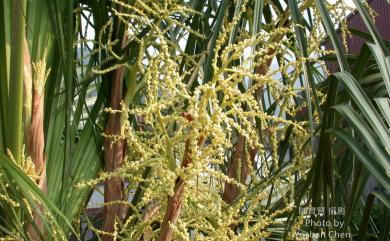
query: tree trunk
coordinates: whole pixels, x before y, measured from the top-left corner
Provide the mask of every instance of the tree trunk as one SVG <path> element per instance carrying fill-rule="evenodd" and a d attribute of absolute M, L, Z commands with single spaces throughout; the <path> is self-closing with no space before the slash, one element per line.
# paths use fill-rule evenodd
<path fill-rule="evenodd" d="M 112 202 L 121 201 L 125 200 L 124 193 L 124 183 L 121 177 L 114 177 L 105 181 L 104 188 L 104 201 L 106 206 L 104 208 L 104 218 L 103 231 L 111 233 L 114 231 L 116 221 L 118 224 L 122 222 L 125 214 L 125 206 L 122 204 L 112 204 Z M 125 145 L 123 140 L 119 140 L 115 142 L 109 137 L 111 136 L 120 135 L 121 128 L 120 123 L 120 113 L 110 113 L 107 127 L 105 134 L 109 136 L 105 138 L 104 146 L 105 170 L 107 172 L 112 172 L 121 167 L 124 160 L 124 149 Z M 122 67 L 114 71 L 111 89 L 111 96 L 110 105 L 113 110 L 117 110 L 120 109 L 120 104 L 122 97 L 123 89 L 122 91 L 124 70 Z M 112 241 L 113 237 L 109 235 L 103 235 L 103 241 Z"/>
<path fill-rule="evenodd" d="M 168 196 L 166 210 L 159 234 L 158 241 L 172 241 L 173 230 L 170 228 L 170 224 L 175 225 L 180 215 L 182 206 L 182 202 L 185 184 L 185 180 L 179 176 L 175 182 L 174 192 L 173 196 Z M 185 145 L 184 156 L 181 164 L 182 168 L 186 168 L 192 162 L 190 150 L 190 139 L 187 139 Z M 183 117 L 187 119 L 189 122 L 193 122 L 193 117 L 189 114 L 183 113 Z M 202 146 L 205 140 L 205 137 L 201 137 L 198 141 L 197 145 Z"/>
<path fill-rule="evenodd" d="M 158 241 L 168 241 L 172 240 L 173 231 L 170 227 L 170 224 L 175 225 L 180 215 L 182 205 L 182 201 L 184 190 L 185 182 L 180 176 L 175 180 L 174 195 L 172 196 L 168 196 L 167 202 L 167 206 L 160 232 L 158 239 Z"/>
<path fill-rule="evenodd" d="M 35 74 L 34 78 L 32 103 L 31 122 L 31 126 L 26 126 L 27 138 L 27 151 L 33 162 L 35 167 L 35 174 L 39 176 L 38 184 L 41 190 L 45 193 L 47 192 L 46 183 L 46 163 L 44 155 L 44 147 L 45 143 L 44 136 L 44 86 L 48 73 L 46 70 L 46 53 L 42 59 L 35 66 Z M 36 230 L 31 223 L 26 227 L 31 239 L 35 241 L 40 241 L 41 239 L 38 234 L 37 230 L 42 233 L 44 232 L 43 224 L 40 216 L 34 213 L 32 222 L 36 224 Z M 25 69 L 24 67 L 25 75 L 25 91 L 29 91 L 29 85 L 28 81 L 31 81 L 31 73 L 26 73 L 32 69 L 27 66 L 31 66 L 28 51 L 27 45 L 26 43 L 25 56 Z M 41 211 L 43 211 L 42 206 L 38 205 Z M 29 116 L 27 112 L 25 116 Z"/>
<path fill-rule="evenodd" d="M 241 183 L 245 184 L 248 177 L 249 173 L 250 164 L 254 167 L 256 165 L 255 160 L 257 150 L 253 148 L 248 149 L 250 157 L 250 162 L 249 164 L 245 157 L 244 159 L 245 147 L 245 137 L 239 135 L 237 143 L 233 152 L 233 155 L 231 160 L 228 164 L 226 175 L 230 178 L 234 178 Z M 225 188 L 223 194 L 223 200 L 228 203 L 233 202 L 237 198 L 238 194 L 238 189 L 236 185 L 226 182 L 225 183 Z M 265 75 L 267 72 L 270 65 L 272 61 L 272 58 L 269 58 L 265 63 L 259 66 L 255 69 L 255 73 L 261 75 Z M 240 162 L 241 160 L 241 174 L 240 180 L 237 180 L 237 172 Z M 259 87 L 255 92 L 255 99 L 258 99 L 258 95 L 260 94 L 262 87 Z M 268 49 L 267 56 L 273 55 L 276 51 L 273 49 Z"/>
<path fill-rule="evenodd" d="M 230 178 L 237 179 L 237 172 L 240 162 L 239 164 L 240 160 L 243 164 L 247 162 L 243 160 L 245 148 L 245 139 L 246 138 L 241 135 L 239 135 L 237 143 L 235 147 L 231 161 L 229 162 L 226 175 Z M 236 185 L 232 183 L 226 182 L 225 183 L 225 188 L 223 194 L 223 199 L 226 203 L 230 203 L 234 201 L 234 200 L 238 195 L 238 189 Z M 245 175 L 245 179 L 247 174 L 248 173 L 243 173 L 240 175 Z M 247 168 L 244 169 L 247 170 Z"/>
<path fill-rule="evenodd" d="M 24 78 L 23 83 L 23 122 L 25 137 L 24 135 L 25 143 L 28 143 L 29 139 L 28 137 L 29 133 L 29 128 L 31 124 L 32 106 L 32 96 L 33 90 L 32 69 L 31 60 L 28 47 L 27 39 L 25 37 L 24 42 L 24 49 L 23 54 L 24 58 L 23 65 Z"/>

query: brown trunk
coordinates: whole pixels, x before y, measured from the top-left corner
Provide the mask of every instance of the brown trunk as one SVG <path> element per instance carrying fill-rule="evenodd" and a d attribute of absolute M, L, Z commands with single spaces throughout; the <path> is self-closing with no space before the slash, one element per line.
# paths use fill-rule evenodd
<path fill-rule="evenodd" d="M 35 173 L 40 174 L 43 170 L 45 165 L 44 156 L 44 142 L 43 119 L 43 112 L 44 96 L 42 92 L 34 88 L 33 101 L 32 120 L 28 136 L 29 141 L 28 146 L 29 154 L 33 161 L 35 166 Z"/>
<path fill-rule="evenodd" d="M 28 223 L 27 228 L 27 232 L 31 239 L 31 240 L 36 241 L 40 241 L 42 240 L 39 235 L 37 231 L 41 232 L 44 236 L 44 226 L 41 218 L 37 213 L 33 212 L 33 217 L 31 223 Z M 46 168 L 44 168 L 40 176 L 39 186 L 41 190 L 45 193 L 47 193 L 46 182 Z M 38 203 L 38 209 L 42 212 L 44 211 L 42 205 Z M 32 224 L 33 222 L 36 226 L 35 229 Z"/>
<path fill-rule="evenodd" d="M 245 148 L 245 137 L 239 135 L 237 143 L 233 152 L 233 155 L 231 160 L 228 164 L 226 175 L 230 178 L 233 178 L 242 183 L 245 184 L 249 174 L 250 165 L 254 166 L 256 165 L 255 160 L 257 149 L 249 147 L 250 163 L 244 158 Z M 234 201 L 237 197 L 239 193 L 236 185 L 226 182 L 225 183 L 225 188 L 223 194 L 223 199 L 226 203 L 230 203 Z M 255 73 L 261 75 L 265 75 L 272 61 L 272 58 L 269 58 L 265 63 L 255 68 Z M 262 90 L 262 86 L 255 91 L 255 99 L 259 100 L 260 95 Z M 237 172 L 240 162 L 241 160 L 241 176 L 239 181 L 237 178 Z M 267 55 L 269 56 L 275 53 L 275 49 L 269 49 Z"/>
<path fill-rule="evenodd" d="M 45 193 L 47 192 L 46 183 L 46 169 L 44 153 L 44 131 L 43 127 L 44 123 L 44 83 L 47 76 L 45 60 L 46 53 L 43 58 L 39 63 L 35 74 L 34 85 L 33 87 L 31 62 L 26 39 L 25 41 L 24 61 L 24 118 L 25 123 L 24 124 L 26 135 L 27 152 L 35 166 L 34 170 L 36 175 L 39 176 L 38 184 L 41 190 Z M 32 240 L 37 241 L 41 240 L 37 231 L 43 233 L 43 223 L 40 216 L 34 212 L 33 215 L 32 221 L 37 226 L 34 228 L 31 222 L 27 226 L 27 230 L 28 234 Z M 42 206 L 38 205 L 40 207 L 40 211 L 43 211 Z M 31 98 L 31 93 L 33 94 Z"/>
<path fill-rule="evenodd" d="M 43 114 L 44 96 L 43 92 L 39 91 L 34 88 L 33 100 L 32 121 L 31 125 L 28 132 L 28 151 L 31 158 L 34 164 L 35 168 L 35 172 L 39 177 L 38 184 L 41 190 L 45 193 L 47 192 L 46 183 L 46 165 L 44 154 L 44 147 Z M 37 214 L 33 214 L 33 221 L 36 225 L 38 230 L 43 231 L 43 224 L 41 218 Z M 41 240 L 32 225 L 28 225 L 28 232 L 32 240 Z"/>
<path fill-rule="evenodd" d="M 32 69 L 31 60 L 29 52 L 28 45 L 26 38 L 24 39 L 23 68 L 24 79 L 23 82 L 23 122 L 25 134 L 24 139 L 25 137 L 25 143 L 28 143 L 28 137 L 29 127 L 31 123 L 32 107 L 32 88 L 33 83 L 32 76 Z"/>
<path fill-rule="evenodd" d="M 170 225 L 175 225 L 180 215 L 185 184 L 185 180 L 179 176 L 175 182 L 174 192 L 173 196 L 168 196 L 166 210 L 159 234 L 158 241 L 171 241 L 172 239 L 173 231 L 170 227 Z M 185 144 L 184 156 L 181 164 L 182 168 L 186 168 L 192 162 L 190 148 L 190 140 L 188 139 Z M 193 117 L 189 114 L 183 113 L 182 117 L 186 118 L 189 122 L 193 122 Z M 202 146 L 205 140 L 205 137 L 201 137 L 198 141 L 197 145 Z"/>
<path fill-rule="evenodd" d="M 122 204 L 112 204 L 112 202 L 125 200 L 124 191 L 124 183 L 121 177 L 114 177 L 105 181 L 104 188 L 104 201 L 106 205 L 104 208 L 104 218 L 103 231 L 112 233 L 114 230 L 115 221 L 122 223 L 124 216 L 126 207 Z M 105 162 L 105 172 L 112 172 L 122 166 L 124 158 L 124 141 L 120 140 L 115 142 L 109 137 L 115 135 L 120 135 L 121 128 L 120 123 L 120 113 L 110 113 L 109 116 L 107 128 L 105 134 L 109 136 L 105 138 L 104 146 L 105 150 L 104 154 Z M 123 76 L 124 72 L 123 68 L 119 68 L 114 73 L 112 84 L 110 105 L 113 110 L 117 110 L 120 109 L 120 103 L 122 99 L 122 94 Z M 105 235 L 102 237 L 104 241 L 112 241 L 113 237 L 109 235 Z"/>
<path fill-rule="evenodd" d="M 113 233 L 116 224 L 119 225 L 123 222 L 127 208 L 127 206 L 123 204 L 115 203 L 127 200 L 124 191 L 124 180 L 120 177 L 113 177 L 113 178 L 106 180 L 104 184 L 104 202 L 105 204 L 103 214 L 103 231 L 110 233 Z M 105 170 L 107 172 L 114 172 L 123 165 L 125 154 L 125 141 L 121 139 L 119 140 L 113 141 L 112 136 L 119 136 L 121 133 L 121 113 L 109 113 L 107 126 L 105 133 L 107 136 L 104 141 L 104 148 Z M 113 72 L 111 86 L 110 106 L 112 110 L 120 110 L 123 96 L 123 87 L 124 67 L 119 67 Z M 125 31 L 121 40 L 121 47 L 123 48 L 126 44 L 128 39 Z M 102 235 L 102 241 L 113 241 L 113 236 L 109 235 Z M 120 25 L 119 23 L 116 27 L 117 34 L 119 33 Z M 122 7 L 120 5 L 118 11 L 121 11 Z"/>
<path fill-rule="evenodd" d="M 243 161 L 243 156 L 245 144 L 245 138 L 241 134 L 238 138 L 231 161 L 229 162 L 226 175 L 230 178 L 237 179 L 237 171 L 239 166 L 239 162 L 245 163 L 247 162 Z M 231 203 L 238 195 L 238 189 L 236 185 L 232 183 L 226 182 L 225 183 L 225 187 L 223 195 L 223 200 L 227 203 Z"/>
<path fill-rule="evenodd" d="M 150 202 L 146 210 L 142 217 L 143 222 L 145 222 L 149 220 L 155 216 L 159 211 L 160 209 L 160 205 L 154 202 Z"/>
<path fill-rule="evenodd" d="M 142 218 L 142 220 L 144 223 L 148 221 L 154 217 L 158 214 L 160 209 L 160 205 L 153 202 L 151 204 L 150 202 L 147 208 L 147 209 Z M 139 239 L 139 241 L 151 241 L 153 238 L 153 231 L 150 226 L 149 228 L 151 228 L 144 231 Z"/>
<path fill-rule="evenodd" d="M 179 176 L 175 181 L 174 194 L 173 196 L 168 196 L 167 202 L 167 206 L 160 232 L 158 239 L 158 241 L 168 241 L 172 240 L 172 237 L 173 231 L 170 227 L 170 224 L 175 225 L 179 217 L 181 210 L 182 205 L 182 201 L 184 190 L 185 181 Z"/>

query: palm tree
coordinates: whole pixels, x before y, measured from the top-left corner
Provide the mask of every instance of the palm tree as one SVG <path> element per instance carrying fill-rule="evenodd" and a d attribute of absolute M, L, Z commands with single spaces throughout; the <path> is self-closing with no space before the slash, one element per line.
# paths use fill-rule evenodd
<path fill-rule="evenodd" d="M 339 26 L 344 30 L 342 10 L 348 9 L 340 0 L 333 4 L 324 1 L 202 0 L 175 1 L 104 0 L 100 1 L 76 0 L 67 1 L 53 0 L 4 0 L 0 5 L 0 27 L 1 90 L 0 119 L 0 236 L 21 240 L 67 240 L 71 237 L 87 240 L 88 232 L 93 233 L 91 239 L 116 240 L 126 239 L 137 240 L 225 240 L 294 239 L 297 233 L 326 231 L 328 241 L 333 232 L 345 233 L 363 240 L 368 237 L 386 241 L 390 229 L 389 214 L 389 125 L 390 68 L 387 43 L 379 35 L 364 3 L 359 0 L 353 2 L 366 23 L 370 34 L 351 32 L 366 37 L 368 42 L 357 57 L 345 53 L 334 26 Z M 342 227 L 320 227 L 305 225 L 304 220 L 333 221 L 335 216 L 303 214 L 300 210 L 311 207 L 340 208 L 346 213 L 336 219 L 344 221 Z M 102 219 L 90 216 L 86 210 L 95 188 L 104 184 L 104 208 Z M 324 61 L 336 60 L 341 72 L 330 75 L 326 72 Z M 376 179 L 380 188 L 366 195 L 362 190 L 369 179 Z M 327 35 L 335 51 L 325 51 L 320 46 Z"/>

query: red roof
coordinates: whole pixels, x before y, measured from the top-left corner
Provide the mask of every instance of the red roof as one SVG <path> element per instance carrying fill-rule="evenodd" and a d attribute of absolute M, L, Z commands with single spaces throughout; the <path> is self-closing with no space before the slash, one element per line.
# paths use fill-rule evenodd
<path fill-rule="evenodd" d="M 367 2 L 378 15 L 375 20 L 376 27 L 381 35 L 385 40 L 390 41 L 390 4 L 385 0 L 372 0 Z M 360 14 L 355 11 L 347 16 L 347 24 L 349 28 L 357 29 L 357 30 L 368 33 L 368 31 Z M 351 37 L 347 37 L 348 52 L 355 54 L 359 53 L 362 46 L 367 41 L 361 37 L 353 36 Z M 337 70 L 338 66 L 336 63 L 332 64 L 326 63 L 330 71 L 333 72 Z M 324 45 L 326 49 L 333 49 L 331 45 L 330 41 L 326 41 Z"/>

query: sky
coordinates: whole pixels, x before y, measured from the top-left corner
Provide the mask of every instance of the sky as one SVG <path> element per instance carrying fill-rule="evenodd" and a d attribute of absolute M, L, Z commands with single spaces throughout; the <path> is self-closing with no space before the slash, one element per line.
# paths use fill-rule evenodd
<path fill-rule="evenodd" d="M 88 31 L 87 34 L 87 38 L 89 39 L 93 39 L 94 37 L 94 33 L 92 31 Z M 352 7 L 354 7 L 353 0 L 343 0 L 346 4 Z M 86 23 L 85 24 L 85 19 L 82 19 L 82 23 L 84 27 Z M 328 0 L 329 2 L 334 3 L 337 1 L 335 0 Z M 347 16 L 350 13 L 346 13 Z"/>
<path fill-rule="evenodd" d="M 353 1 L 351 0 L 343 0 L 346 4 L 352 7 L 354 6 Z M 329 0 L 329 2 L 333 3 L 337 1 L 335 0 Z"/>

